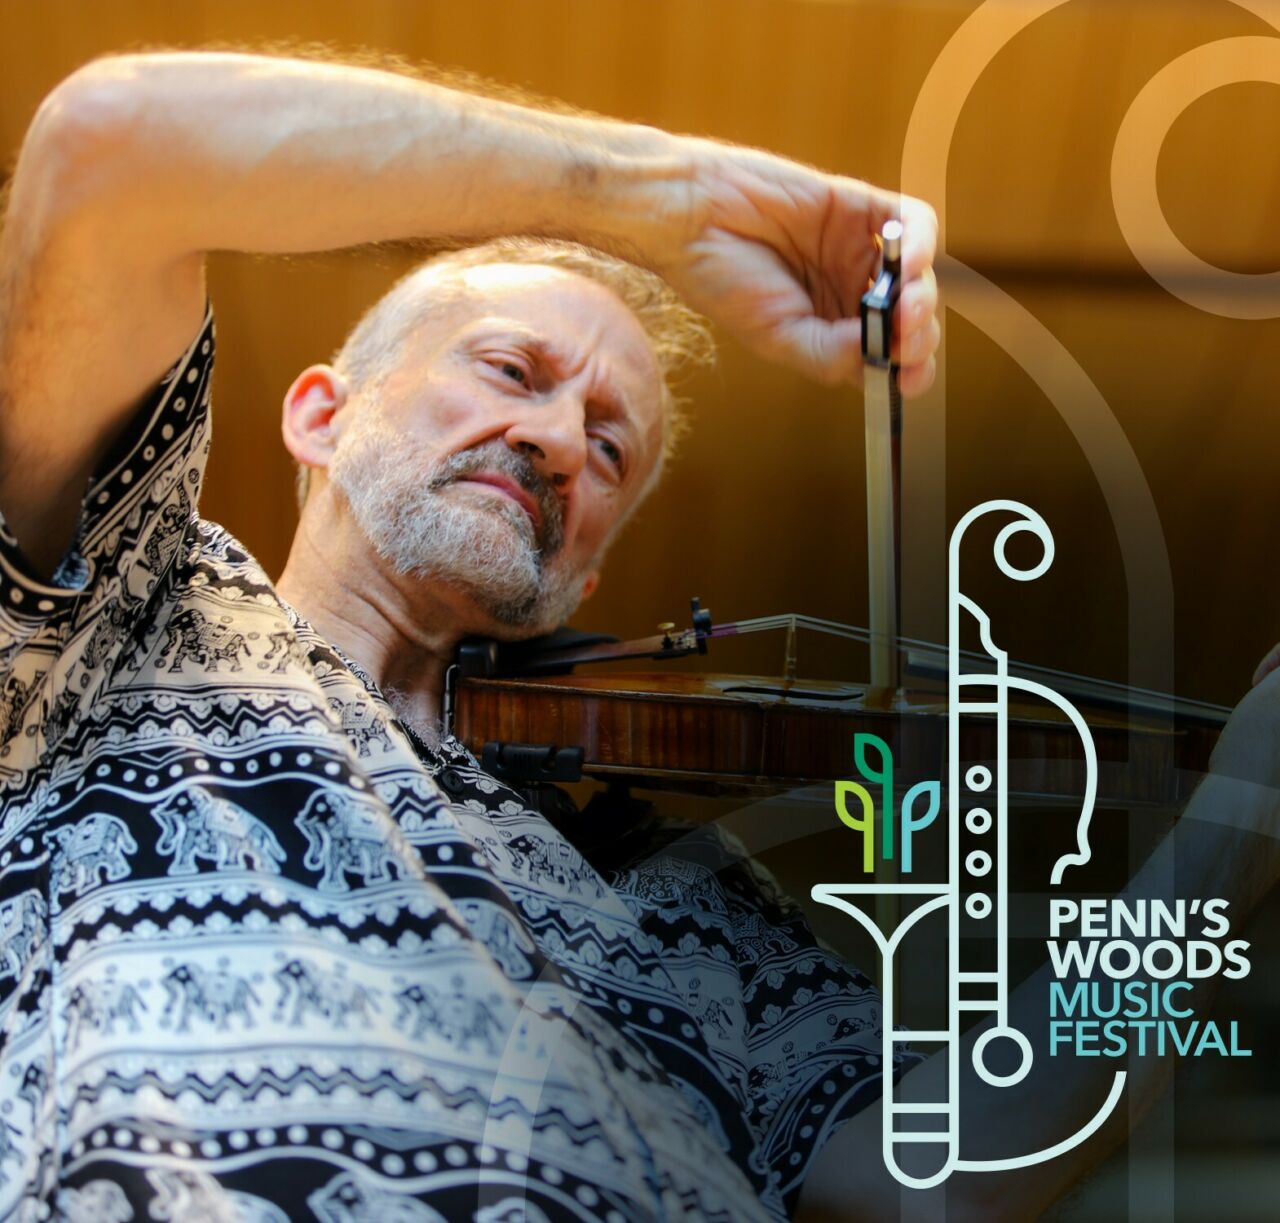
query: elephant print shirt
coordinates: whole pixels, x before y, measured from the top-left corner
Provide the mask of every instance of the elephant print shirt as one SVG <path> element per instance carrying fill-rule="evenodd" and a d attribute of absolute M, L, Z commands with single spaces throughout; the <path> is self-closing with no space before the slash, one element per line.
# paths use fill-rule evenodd
<path fill-rule="evenodd" d="M 207 450 L 214 333 L 211 315 L 88 486 L 74 543 L 50 581 L 39 581 L 0 520 L 0 1216 L 7 1218 L 324 1220 L 775 1219 L 786 1216 L 813 1156 L 835 1128 L 879 1093 L 879 1000 L 865 979 L 818 943 L 795 908 L 727 837 L 708 831 L 670 835 L 631 859 L 600 869 L 451 740 L 433 752 L 414 744 L 372 682 L 287 606 L 245 548 L 195 512 Z"/>

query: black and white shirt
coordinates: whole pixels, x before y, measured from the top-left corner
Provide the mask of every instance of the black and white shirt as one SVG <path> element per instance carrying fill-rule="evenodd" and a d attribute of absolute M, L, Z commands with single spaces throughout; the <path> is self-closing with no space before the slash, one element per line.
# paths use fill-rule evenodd
<path fill-rule="evenodd" d="M 37 580 L 0 520 L 0 1216 L 7 1218 L 320 1220 L 779 1219 L 793 1202 L 811 1158 L 835 1128 L 879 1093 L 879 1000 L 865 979 L 816 942 L 799 912 L 727 837 L 710 829 L 665 835 L 623 864 L 597 871 L 565 837 L 451 741 L 432 754 L 412 742 L 374 685 L 286 605 L 244 547 L 195 513 L 206 453 L 214 329 L 211 316 L 90 484 L 73 546 L 49 584 Z"/>

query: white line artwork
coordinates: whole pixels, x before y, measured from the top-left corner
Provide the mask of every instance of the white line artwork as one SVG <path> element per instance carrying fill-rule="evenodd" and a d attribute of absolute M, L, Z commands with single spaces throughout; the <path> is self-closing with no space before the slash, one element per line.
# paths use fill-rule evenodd
<path fill-rule="evenodd" d="M 992 1088 L 1015 1086 L 1030 1072 L 1034 1056 L 1027 1035 L 1009 1023 L 1008 904 L 1008 724 L 1010 691 L 1049 702 L 1071 722 L 1079 737 L 1086 771 L 1073 845 L 1058 857 L 1050 873 L 1049 886 L 1060 887 L 1068 867 L 1085 865 L 1091 858 L 1089 831 L 1097 788 L 1097 757 L 1089 729 L 1075 707 L 1059 693 L 1037 682 L 1009 674 L 1007 652 L 996 646 L 989 617 L 960 587 L 960 550 L 965 534 L 976 521 L 990 514 L 1013 515 L 996 536 L 992 555 L 1001 573 L 1014 581 L 1033 582 L 1047 571 L 1054 558 L 1054 538 L 1042 517 L 1019 501 L 990 499 L 969 511 L 951 532 L 948 561 L 949 681 L 948 720 L 948 866 L 946 882 L 824 883 L 812 887 L 812 898 L 850 915 L 873 937 L 883 959 L 883 1066 L 892 1068 L 895 1046 L 909 1042 L 942 1046 L 949 1057 L 944 1099 L 900 1101 L 897 1085 L 887 1073 L 882 1100 L 882 1151 L 887 1170 L 904 1186 L 923 1189 L 942 1183 L 953 1172 L 1007 1171 L 1047 1161 L 1082 1143 L 1102 1125 L 1120 1100 L 1127 1074 L 1117 1071 L 1107 1097 L 1091 1120 L 1052 1147 L 999 1159 L 967 1160 L 960 1157 L 961 1018 L 991 1016 L 995 1022 L 976 1040 L 971 1053 L 974 1072 Z M 944 910 L 947 917 L 947 1029 L 905 1032 L 897 1024 L 895 958 L 907 934 L 927 917 Z M 963 716 L 978 714 L 995 717 L 995 769 L 979 763 L 963 769 L 960 728 Z M 855 900 L 876 895 L 922 899 L 886 934 Z M 901 1146 L 934 1143 L 939 1149 L 938 1168 L 922 1176 L 907 1172 L 898 1160 Z M 1040 562 L 1026 569 L 1011 563 L 1006 552 L 1011 538 L 1024 532 L 1034 536 L 1041 548 Z M 994 943 L 995 970 L 973 971 L 962 964 L 962 946 L 977 938 Z M 961 647 L 961 629 L 975 628 L 992 670 L 967 670 Z M 903 800 L 900 831 L 912 826 L 912 802 L 933 783 L 917 783 Z M 855 790 L 863 801 L 863 820 L 870 819 L 870 795 L 855 783 L 841 783 L 843 797 Z M 1016 1065 L 1000 1074 L 994 1067 L 1000 1047 L 1005 1060 L 1011 1052 Z M 893 818 L 891 797 L 882 816 L 888 825 Z M 857 825 L 841 808 L 841 819 L 852 827 Z M 915 828 L 928 827 L 929 817 L 914 821 Z M 864 855 L 872 843 L 869 834 L 864 838 Z M 930 1122 L 943 1117 L 941 1129 Z"/>

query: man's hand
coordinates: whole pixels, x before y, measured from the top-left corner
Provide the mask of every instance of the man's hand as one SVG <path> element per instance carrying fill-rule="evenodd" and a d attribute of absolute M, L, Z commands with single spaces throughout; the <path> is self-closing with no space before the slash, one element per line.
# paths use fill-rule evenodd
<path fill-rule="evenodd" d="M 894 347 L 901 366 L 900 385 L 905 395 L 919 394 L 932 384 L 940 332 L 935 315 L 938 291 L 932 266 L 938 226 L 932 208 L 918 200 L 889 193 L 852 179 L 828 175 L 762 152 L 690 140 L 694 160 L 685 242 L 667 258 L 657 257 L 654 264 L 688 301 L 764 356 L 787 364 L 825 383 L 862 382 L 860 301 L 879 265 L 876 236 L 887 219 L 898 216 L 904 223 L 903 276 Z"/>

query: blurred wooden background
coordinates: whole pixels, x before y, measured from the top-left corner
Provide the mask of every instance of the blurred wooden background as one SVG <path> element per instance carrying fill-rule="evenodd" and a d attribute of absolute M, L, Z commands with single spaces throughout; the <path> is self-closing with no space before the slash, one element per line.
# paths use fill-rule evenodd
<path fill-rule="evenodd" d="M 999 285 L 1045 325 L 1098 386 L 1133 449 L 1154 497 L 1172 566 L 1176 685 L 1186 695 L 1234 703 L 1256 660 L 1280 635 L 1280 584 L 1271 573 L 1273 527 L 1280 504 L 1273 405 L 1280 322 L 1226 320 L 1185 305 L 1153 282 L 1128 249 L 1111 208 L 1110 157 L 1122 115 L 1147 80 L 1177 55 L 1214 39 L 1267 32 L 1263 21 L 1227 0 L 1074 0 L 1033 23 L 997 56 L 965 102 L 949 156 L 946 215 L 949 251 Z M 970 0 L 646 0 L 366 0 L 362 3 L 128 0 L 0 4 L 0 142 L 12 154 L 41 96 L 65 74 L 94 55 L 133 47 L 299 39 L 373 48 L 463 68 L 610 114 L 770 148 L 842 172 L 897 186 L 907 121 L 930 66 L 976 5 Z M 689 388 L 697 401 L 696 430 L 666 487 L 624 537 L 580 623 L 632 636 L 679 614 L 692 593 L 726 619 L 793 609 L 854 624 L 866 620 L 860 395 L 813 387 L 726 344 L 720 365 Z M 954 313 L 946 319 L 946 512 L 952 520 L 979 499 L 1019 496 L 1043 512 L 1058 536 L 1059 560 L 1048 578 L 1011 596 L 1002 626 L 1013 650 L 1041 664 L 1124 679 L 1129 675 L 1126 584 L 1113 524 L 1093 473 L 1054 405 L 991 338 Z M 216 255 L 210 281 L 221 328 L 215 447 L 203 511 L 241 535 L 272 572 L 280 568 L 294 523 L 290 465 L 278 438 L 278 402 L 296 371 L 331 352 L 360 312 L 402 268 L 339 255 L 293 262 Z M 1159 198 L 1179 237 L 1202 258 L 1236 271 L 1280 268 L 1277 159 L 1270 154 L 1280 117 L 1280 88 L 1240 82 L 1193 102 L 1171 128 L 1159 158 Z M 942 610 L 916 607 L 909 627 L 922 635 L 943 632 Z M 930 418 L 926 403 L 908 430 Z"/>

